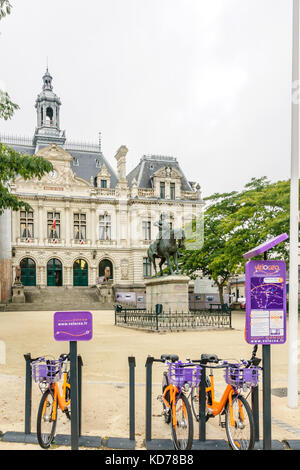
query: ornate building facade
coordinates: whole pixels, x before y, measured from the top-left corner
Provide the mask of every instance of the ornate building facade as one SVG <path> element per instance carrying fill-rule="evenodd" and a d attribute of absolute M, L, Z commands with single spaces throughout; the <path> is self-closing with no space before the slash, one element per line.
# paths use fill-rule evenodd
<path fill-rule="evenodd" d="M 12 186 L 12 192 L 30 204 L 32 211 L 12 212 L 11 237 L 13 279 L 17 265 L 21 267 L 21 280 L 24 285 L 41 287 L 52 286 L 92 286 L 100 282 L 107 267 L 118 291 L 141 292 L 144 288 L 144 279 L 152 274 L 147 255 L 148 245 L 157 237 L 157 228 L 153 226 L 162 213 L 167 213 L 173 226 L 183 226 L 197 216 L 203 205 L 201 197 L 200 186 L 188 181 L 182 171 L 176 158 L 159 156 L 143 156 L 134 170 L 126 174 L 127 147 L 122 146 L 116 151 L 117 173 L 104 156 L 100 145 L 75 144 L 67 141 L 65 132 L 60 130 L 60 113 L 61 101 L 53 91 L 52 78 L 47 69 L 43 79 L 43 88 L 36 101 L 37 125 L 32 139 L 23 139 L 7 136 L 0 136 L 1 141 L 21 153 L 41 155 L 53 163 L 53 171 L 42 178 L 25 181 L 19 176 Z"/>

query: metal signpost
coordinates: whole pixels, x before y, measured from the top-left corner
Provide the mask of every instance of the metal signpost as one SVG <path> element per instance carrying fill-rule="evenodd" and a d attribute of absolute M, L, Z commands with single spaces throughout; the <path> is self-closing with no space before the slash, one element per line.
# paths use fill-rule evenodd
<path fill-rule="evenodd" d="M 251 260 L 246 263 L 245 276 L 246 274 L 246 341 L 250 344 L 262 345 L 263 355 L 263 446 L 264 450 L 270 450 L 272 446 L 271 431 L 271 350 L 270 348 L 272 344 L 284 344 L 286 341 L 286 266 L 284 261 L 271 260 L 267 260 L 267 252 L 289 237 L 285 233 L 257 247 L 242 256 L 247 259 L 255 257 L 264 254 L 264 260 Z"/>
<path fill-rule="evenodd" d="M 54 315 L 54 339 L 57 341 L 69 341 L 70 347 L 70 375 L 71 397 L 71 450 L 78 450 L 79 436 L 79 409 L 78 378 L 77 341 L 88 341 L 92 339 L 93 331 L 93 324 L 91 312 L 81 311 L 79 312 L 56 312 Z"/>

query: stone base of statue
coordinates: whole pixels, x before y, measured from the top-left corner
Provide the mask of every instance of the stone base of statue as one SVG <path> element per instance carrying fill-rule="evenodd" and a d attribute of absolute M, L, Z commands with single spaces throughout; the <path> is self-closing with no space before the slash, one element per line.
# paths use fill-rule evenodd
<path fill-rule="evenodd" d="M 104 304 L 109 304 L 114 303 L 115 300 L 114 289 L 113 281 L 111 280 L 109 281 L 103 282 L 102 284 L 98 285 L 97 286 L 97 291 L 98 297 L 100 302 Z"/>
<path fill-rule="evenodd" d="M 25 299 L 24 288 L 23 284 L 20 282 L 15 282 L 12 287 L 12 303 L 25 303 Z"/>
<path fill-rule="evenodd" d="M 183 275 L 172 275 L 157 277 L 145 280 L 146 292 L 146 307 L 147 311 L 155 313 L 156 309 L 155 308 L 156 304 L 162 304 L 164 313 L 189 313 L 189 298 L 188 289 L 190 278 Z"/>

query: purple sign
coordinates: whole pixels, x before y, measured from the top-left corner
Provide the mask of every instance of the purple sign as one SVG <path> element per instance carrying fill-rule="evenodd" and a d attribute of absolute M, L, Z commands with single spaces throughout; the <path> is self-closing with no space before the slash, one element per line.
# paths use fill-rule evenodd
<path fill-rule="evenodd" d="M 288 235 L 284 233 L 260 245 L 248 252 L 242 256 L 246 259 L 252 258 L 261 254 L 273 248 L 282 242 L 288 239 Z"/>
<path fill-rule="evenodd" d="M 92 339 L 93 332 L 92 321 L 92 316 L 91 312 L 83 311 L 77 312 L 56 312 L 54 315 L 54 339 L 58 341 L 88 341 Z"/>
<path fill-rule="evenodd" d="M 282 344 L 286 342 L 286 265 L 284 261 L 268 260 L 251 260 L 246 263 L 246 341 L 251 344 Z"/>

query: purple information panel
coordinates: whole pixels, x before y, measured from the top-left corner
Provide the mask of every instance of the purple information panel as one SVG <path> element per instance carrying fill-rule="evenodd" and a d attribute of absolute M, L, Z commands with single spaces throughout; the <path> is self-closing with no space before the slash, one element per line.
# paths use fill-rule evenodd
<path fill-rule="evenodd" d="M 54 339 L 58 341 L 88 341 L 92 339 L 93 331 L 93 327 L 92 316 L 91 312 L 83 311 L 76 312 L 56 312 L 54 315 Z"/>
<path fill-rule="evenodd" d="M 284 261 L 264 260 L 252 260 L 247 262 L 245 274 L 246 274 L 246 341 L 251 344 L 263 344 L 267 345 L 276 344 L 282 344 L 286 342 L 286 265 Z"/>

